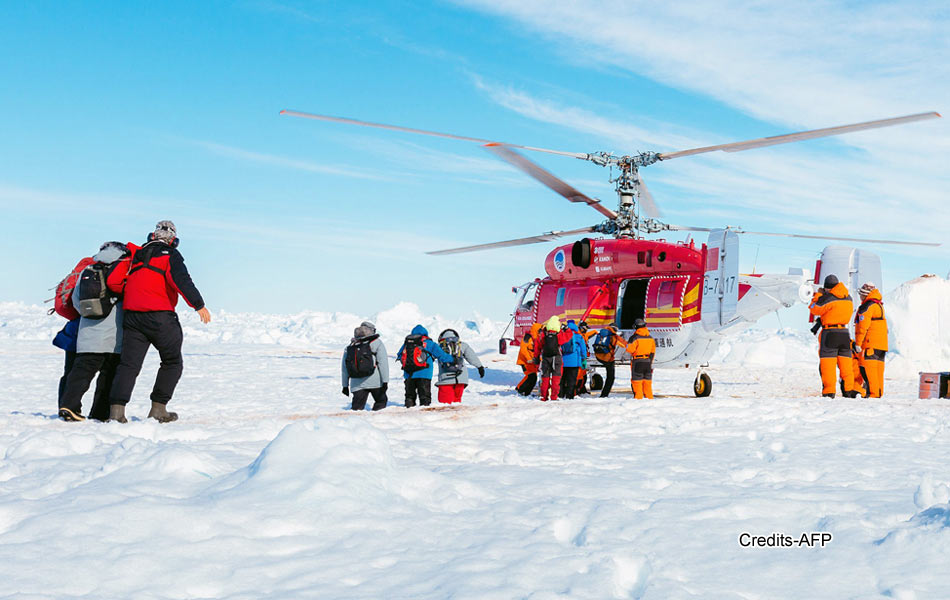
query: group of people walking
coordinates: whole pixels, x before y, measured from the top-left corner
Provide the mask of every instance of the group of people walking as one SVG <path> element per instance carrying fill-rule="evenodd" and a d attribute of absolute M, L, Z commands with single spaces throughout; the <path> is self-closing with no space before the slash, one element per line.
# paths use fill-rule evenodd
<path fill-rule="evenodd" d="M 82 421 L 82 398 L 98 374 L 89 419 L 127 423 L 125 411 L 149 347 L 157 348 L 161 361 L 152 391 L 149 417 L 166 424 L 177 419 L 177 414 L 166 409 L 183 371 L 181 326 L 175 309 L 180 295 L 206 324 L 211 316 L 177 249 L 180 240 L 172 221 L 160 221 L 143 246 L 112 241 L 102 244 L 96 255 L 82 260 L 57 290 L 57 311 L 70 319 L 53 343 L 66 351 L 64 372 L 59 385 L 59 416 L 66 421 Z M 557 316 L 533 325 L 523 338 L 517 360 L 524 374 L 515 391 L 529 397 L 540 381 L 540 400 L 572 399 L 586 392 L 588 361 L 592 353 L 606 373 L 599 397 L 609 397 L 616 377 L 616 349 L 624 349 L 631 358 L 631 389 L 636 398 L 653 398 L 652 379 L 656 345 L 643 319 L 636 319 L 634 333 L 626 340 L 614 326 L 592 331 L 584 321 L 562 323 Z M 815 334 L 819 331 L 819 364 L 823 396 L 834 398 L 837 386 L 845 397 L 881 397 L 883 393 L 884 361 L 888 349 L 886 321 L 881 294 L 870 282 L 863 285 L 859 292 L 861 303 L 856 313 L 847 288 L 833 275 L 827 275 L 808 308 L 816 318 Z M 453 328 L 445 329 L 434 340 L 420 323 L 412 329 L 395 355 L 404 378 L 404 406 L 431 406 L 434 373 L 439 404 L 459 404 L 470 379 L 466 362 L 483 378 L 486 370 L 474 351 Z M 388 353 L 373 323 L 366 321 L 356 328 L 342 360 L 342 393 L 351 398 L 353 410 L 363 410 L 372 395 L 374 411 L 387 407 L 390 375 Z M 853 313 L 854 340 L 849 330 Z"/>
<path fill-rule="evenodd" d="M 810 313 L 816 317 L 813 333 L 819 333 L 819 365 L 823 397 L 835 398 L 836 382 L 840 387 L 843 396 L 853 398 L 857 396 L 879 398 L 883 396 L 884 362 L 888 347 L 887 323 L 880 291 L 871 283 L 866 283 L 859 289 L 860 305 L 855 313 L 852 299 L 845 285 L 832 273 L 824 278 L 823 286 L 816 291 L 809 307 Z M 853 341 L 849 329 L 853 315 L 854 335 Z"/>
<path fill-rule="evenodd" d="M 605 398 L 611 393 L 615 379 L 615 360 L 617 347 L 626 350 L 631 357 L 631 388 L 636 398 L 653 398 L 652 379 L 656 345 L 643 319 L 635 319 L 635 332 L 626 341 L 614 326 L 592 331 L 584 320 L 577 324 L 572 319 L 563 324 L 555 315 L 542 324 L 534 324 L 525 335 L 520 348 L 517 362 L 525 375 L 515 388 L 523 396 L 531 395 L 540 378 L 540 397 L 542 401 L 573 398 L 577 395 L 587 393 L 586 385 L 591 349 L 588 344 L 593 340 L 593 355 L 606 370 L 600 397 Z"/>
<path fill-rule="evenodd" d="M 174 223 L 161 220 L 142 246 L 112 241 L 104 243 L 95 255 L 82 261 L 57 289 L 57 311 L 70 319 L 53 343 L 66 351 L 64 374 L 60 381 L 58 405 L 60 418 L 72 422 L 83 421 L 82 398 L 98 374 L 93 401 L 88 418 L 126 423 L 125 408 L 129 401 L 148 349 L 153 346 L 158 350 L 161 361 L 151 395 L 151 408 L 147 416 L 163 423 L 175 421 L 179 415 L 166 409 L 183 371 L 182 348 L 183 335 L 175 308 L 180 295 L 196 311 L 204 324 L 210 322 L 210 314 L 185 265 L 183 257 L 177 249 L 179 241 Z"/>
<path fill-rule="evenodd" d="M 459 332 L 451 328 L 443 330 L 436 339 L 430 338 L 427 329 L 420 324 L 413 328 L 396 354 L 396 361 L 403 370 L 405 407 L 430 406 L 432 399 L 431 387 L 435 366 L 439 369 L 436 383 L 438 403 L 449 404 L 460 403 L 465 389 L 470 381 L 465 362 L 475 368 L 480 378 L 485 377 L 485 368 L 472 348 L 460 338 Z M 373 411 L 384 409 L 388 403 L 389 368 L 386 349 L 373 323 L 365 321 L 354 330 L 354 335 L 344 352 L 342 367 L 342 392 L 346 397 L 352 395 L 352 410 L 364 410 L 368 396 L 373 395 Z"/>

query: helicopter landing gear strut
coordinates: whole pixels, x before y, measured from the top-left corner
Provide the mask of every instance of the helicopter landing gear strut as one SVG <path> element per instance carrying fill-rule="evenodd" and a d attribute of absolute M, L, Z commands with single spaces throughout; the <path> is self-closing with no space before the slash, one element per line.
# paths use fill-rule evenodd
<path fill-rule="evenodd" d="M 699 373 L 698 371 L 693 387 L 693 390 L 696 397 L 707 397 L 710 395 L 712 387 L 712 382 L 710 377 L 701 366 Z"/>

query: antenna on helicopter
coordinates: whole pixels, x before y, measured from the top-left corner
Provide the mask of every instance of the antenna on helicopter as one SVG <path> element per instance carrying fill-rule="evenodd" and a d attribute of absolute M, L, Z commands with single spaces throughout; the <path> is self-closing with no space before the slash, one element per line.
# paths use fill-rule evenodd
<path fill-rule="evenodd" d="M 661 222 L 659 207 L 639 173 L 640 168 L 671 159 L 718 151 L 735 152 L 889 126 L 942 117 L 936 111 L 818 129 L 665 153 L 649 152 L 618 156 L 609 152 L 580 153 L 507 143 L 484 139 L 406 127 L 282 109 L 281 115 L 349 124 L 479 143 L 488 151 L 522 171 L 571 202 L 586 204 L 608 218 L 598 225 L 567 231 L 554 231 L 524 238 L 432 252 L 427 254 L 442 255 L 545 242 L 561 237 L 592 232 L 628 238 L 665 231 L 712 231 L 708 228 L 673 225 Z M 602 205 L 600 200 L 591 198 L 514 150 L 519 149 L 571 157 L 592 162 L 600 166 L 617 167 L 620 174 L 613 180 L 618 198 L 618 209 L 614 211 Z M 734 232 L 744 234 L 921 246 L 939 246 L 939 243 L 918 242 L 767 232 L 746 231 L 738 227 L 728 227 Z"/>

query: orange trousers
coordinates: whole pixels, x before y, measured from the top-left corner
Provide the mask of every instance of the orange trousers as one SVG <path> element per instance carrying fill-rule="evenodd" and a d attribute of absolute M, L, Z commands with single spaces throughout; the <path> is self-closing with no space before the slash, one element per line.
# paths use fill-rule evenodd
<path fill-rule="evenodd" d="M 636 399 L 642 399 L 644 398 L 653 399 L 652 380 L 646 379 L 641 380 L 633 380 L 631 383 L 633 392 Z"/>

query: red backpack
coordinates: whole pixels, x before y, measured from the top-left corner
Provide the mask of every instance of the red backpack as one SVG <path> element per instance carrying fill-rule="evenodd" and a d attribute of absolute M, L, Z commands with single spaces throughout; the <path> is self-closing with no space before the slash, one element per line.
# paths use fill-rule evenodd
<path fill-rule="evenodd" d="M 95 262 L 92 257 L 87 257 L 80 260 L 71 272 L 57 284 L 55 296 L 50 300 L 54 301 L 54 307 L 49 310 L 49 314 L 56 313 L 70 321 L 79 318 L 80 315 L 73 305 L 71 300 L 74 289 L 84 269 Z"/>
<path fill-rule="evenodd" d="M 411 335 L 406 337 L 402 354 L 399 356 L 402 366 L 402 370 L 410 374 L 424 369 L 428 367 L 428 353 L 425 349 L 425 343 L 428 337 L 421 335 Z"/>

